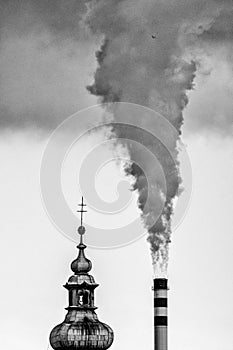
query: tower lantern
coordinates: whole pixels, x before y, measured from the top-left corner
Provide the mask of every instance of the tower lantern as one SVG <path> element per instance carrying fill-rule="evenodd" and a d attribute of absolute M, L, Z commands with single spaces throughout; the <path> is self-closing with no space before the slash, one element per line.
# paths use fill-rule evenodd
<path fill-rule="evenodd" d="M 107 349 L 112 345 L 113 339 L 113 330 L 107 325 L 99 321 L 95 311 L 97 308 L 95 305 L 94 290 L 99 285 L 95 283 L 94 277 L 89 274 L 92 267 L 92 264 L 90 260 L 86 258 L 84 251 L 87 247 L 83 242 L 83 236 L 85 233 L 85 228 L 83 225 L 83 213 L 87 211 L 83 209 L 85 205 L 82 196 L 81 210 L 77 211 L 81 213 L 81 225 L 78 229 L 78 233 L 80 234 L 80 242 L 77 247 L 79 251 L 78 257 L 71 263 L 71 269 L 74 274 L 69 278 L 67 283 L 63 286 L 68 290 L 69 300 L 69 304 L 66 310 L 68 310 L 64 321 L 60 324 L 54 327 L 50 334 L 50 343 L 53 349 L 68 350 L 73 350 L 80 349 L 84 350 L 99 349 Z"/>

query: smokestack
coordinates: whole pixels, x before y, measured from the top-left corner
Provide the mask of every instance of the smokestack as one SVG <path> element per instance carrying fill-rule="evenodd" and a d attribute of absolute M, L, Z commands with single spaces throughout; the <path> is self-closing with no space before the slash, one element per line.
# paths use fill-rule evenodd
<path fill-rule="evenodd" d="M 167 340 L 167 319 L 168 321 L 167 312 L 167 291 L 168 289 L 167 284 L 168 280 L 165 278 L 155 278 L 154 281 L 154 288 L 153 286 L 154 294 L 154 350 L 166 350 L 168 349 Z"/>

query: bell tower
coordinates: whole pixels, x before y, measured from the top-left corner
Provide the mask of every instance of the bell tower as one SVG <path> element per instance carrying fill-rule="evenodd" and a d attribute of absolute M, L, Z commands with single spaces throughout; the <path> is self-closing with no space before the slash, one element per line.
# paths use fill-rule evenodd
<path fill-rule="evenodd" d="M 81 208 L 79 211 L 81 214 L 81 226 L 77 229 L 80 236 L 80 242 L 77 247 L 79 251 L 78 256 L 71 264 L 71 269 L 74 273 L 68 280 L 64 286 L 68 291 L 68 307 L 65 309 L 68 310 L 64 321 L 60 324 L 53 328 L 50 334 L 50 343 L 53 349 L 68 350 L 73 350 L 80 349 L 84 350 L 97 349 L 107 349 L 112 345 L 113 339 L 113 330 L 107 325 L 99 321 L 95 311 L 97 308 L 95 305 L 94 290 L 99 285 L 95 283 L 94 277 L 89 274 L 92 267 L 92 264 L 90 260 L 86 258 L 84 251 L 87 247 L 83 242 L 83 236 L 85 233 L 85 228 L 83 225 L 83 213 L 87 211 L 84 209 L 85 205 L 82 198 Z"/>

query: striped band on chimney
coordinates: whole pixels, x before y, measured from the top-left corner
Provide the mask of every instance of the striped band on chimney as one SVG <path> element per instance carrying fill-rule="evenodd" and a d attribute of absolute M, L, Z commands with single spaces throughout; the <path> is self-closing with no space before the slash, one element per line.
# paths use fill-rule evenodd
<path fill-rule="evenodd" d="M 168 306 L 167 301 L 167 289 L 168 291 L 167 283 L 167 279 L 163 278 L 155 278 L 154 281 L 154 288 L 153 286 L 154 292 L 154 350 L 167 350 L 167 322 L 168 324 L 167 309 Z"/>

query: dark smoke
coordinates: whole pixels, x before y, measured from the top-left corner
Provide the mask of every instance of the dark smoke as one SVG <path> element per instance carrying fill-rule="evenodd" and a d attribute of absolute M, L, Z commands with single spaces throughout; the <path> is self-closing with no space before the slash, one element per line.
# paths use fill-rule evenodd
<path fill-rule="evenodd" d="M 215 76 L 215 84 L 208 99 L 208 110 L 199 107 L 201 96 L 197 103 L 197 111 L 188 122 L 191 132 L 195 131 L 216 129 L 226 135 L 232 134 L 232 85 L 225 87 L 224 82 L 232 78 L 233 35 L 232 28 L 233 9 L 231 0 L 94 0 L 90 1 L 86 0 L 0 0 L 0 128 L 19 129 L 32 126 L 48 130 L 52 129 L 69 115 L 83 108 L 96 103 L 96 95 L 103 102 L 130 102 L 149 107 L 161 113 L 176 129 L 180 136 L 183 123 L 183 113 L 188 101 L 187 93 L 193 88 L 195 76 L 206 74 L 203 62 L 207 58 L 227 65 L 225 80 L 221 84 Z M 167 251 L 171 228 L 171 218 L 173 211 L 173 202 L 180 192 L 180 182 L 177 145 L 178 137 L 169 141 L 175 163 L 170 162 L 157 142 L 141 135 L 146 147 L 155 150 L 164 170 L 168 187 L 166 198 L 156 171 L 146 160 L 137 153 L 128 141 L 127 145 L 132 159 L 138 160 L 137 164 L 143 164 L 144 174 L 134 164 L 126 170 L 136 178 L 134 187 L 139 193 L 139 204 L 145 224 L 150 233 L 150 239 L 155 260 L 160 262 L 166 267 L 168 255 Z M 94 78 L 94 83 L 88 87 L 89 95 L 83 87 L 89 84 L 91 73 L 96 69 L 93 54 L 101 37 L 102 45 L 96 54 L 98 66 Z M 163 213 L 153 228 L 151 227 L 158 208 L 158 201 L 164 204 Z M 119 136 L 127 138 L 128 129 L 117 129 Z M 146 201 L 148 191 L 153 193 L 154 201 Z M 138 119 L 137 124 L 143 128 L 144 120 Z M 221 95 L 221 106 L 216 106 Z M 211 67 L 208 73 L 211 79 Z"/>
<path fill-rule="evenodd" d="M 130 140 L 127 144 L 130 156 L 138 164 L 143 164 L 144 173 L 134 164 L 126 169 L 127 173 L 135 177 L 134 189 L 139 193 L 139 207 L 142 211 L 142 217 L 149 233 L 153 259 L 157 269 L 162 273 L 166 271 L 168 259 L 168 245 L 170 241 L 171 229 L 171 220 L 173 212 L 173 202 L 180 192 L 180 183 L 177 144 L 183 123 L 183 111 L 188 102 L 187 92 L 193 88 L 194 79 L 200 62 L 198 55 L 204 51 L 209 54 L 212 42 L 222 40 L 222 36 L 228 36 L 227 40 L 232 39 L 232 27 L 224 28 L 224 20 L 232 7 L 232 1 L 206 1 L 194 0 L 160 1 L 101 0 L 94 3 L 87 20 L 92 32 L 103 35 L 103 43 L 100 49 L 96 54 L 98 65 L 94 78 L 94 83 L 86 88 L 93 94 L 99 96 L 102 102 L 129 102 L 147 106 L 161 113 L 178 131 L 176 140 L 170 140 L 173 145 L 173 158 L 175 162 L 170 162 L 168 156 L 158 144 L 156 140 L 140 136 L 147 148 L 156 149 L 156 153 L 162 165 L 167 184 L 167 190 L 162 213 L 158 221 L 151 227 L 156 211 L 157 200 L 162 201 L 164 193 L 160 196 L 154 192 L 158 191 L 156 170 L 131 147 Z M 121 138 L 130 139 L 130 131 L 126 128 L 117 128 L 116 133 Z M 153 200 L 149 201 L 144 194 L 148 192 L 154 193 Z M 143 120 L 138 120 L 139 125 L 143 128 Z M 117 122 L 117 111 L 114 116 Z M 151 186 L 147 188 L 149 182 Z"/>

